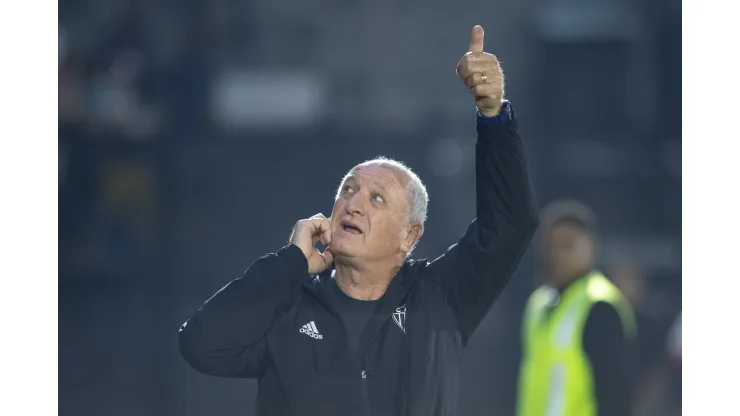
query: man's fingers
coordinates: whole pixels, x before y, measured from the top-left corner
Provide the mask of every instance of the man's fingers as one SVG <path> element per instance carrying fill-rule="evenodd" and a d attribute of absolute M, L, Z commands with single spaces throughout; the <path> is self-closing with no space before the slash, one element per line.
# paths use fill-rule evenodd
<path fill-rule="evenodd" d="M 483 28 L 479 25 L 476 25 L 472 30 L 470 41 L 469 52 L 483 52 L 484 32 Z"/>
<path fill-rule="evenodd" d="M 503 78 L 496 73 L 491 74 L 487 72 L 482 72 L 478 73 L 475 73 L 471 75 L 463 81 L 468 89 L 470 89 L 480 85 L 491 85 L 501 87 L 503 82 Z"/>
<path fill-rule="evenodd" d="M 303 219 L 297 222 L 290 239 L 291 244 L 298 246 L 306 257 L 309 263 L 308 272 L 313 273 L 320 272 L 333 262 L 333 253 L 322 253 L 315 247 L 316 243 L 320 240 L 322 244 L 327 245 L 331 243 L 331 228 L 330 219 L 321 214 L 317 214 L 312 217 L 307 219 Z"/>
<path fill-rule="evenodd" d="M 313 248 L 317 256 L 322 259 L 324 263 L 324 267 L 321 269 L 325 269 L 325 268 L 333 263 L 334 258 L 333 254 L 329 248 L 326 248 L 323 253 L 317 248 Z"/>
<path fill-rule="evenodd" d="M 484 80 L 484 73 L 474 73 L 467 78 L 466 78 L 464 82 L 469 89 L 477 85 L 482 84 L 493 83 L 491 82 L 495 80 L 489 79 L 490 75 L 486 74 Z"/>
<path fill-rule="evenodd" d="M 472 30 L 470 40 L 469 51 L 461 58 L 456 68 L 456 73 L 475 98 L 476 105 L 481 113 L 487 116 L 492 116 L 500 113 L 504 85 L 503 72 L 496 56 L 483 52 L 484 44 L 484 29 L 477 24 Z"/>
<path fill-rule="evenodd" d="M 502 98 L 497 96 L 499 89 L 496 85 L 490 84 L 478 84 L 471 88 L 469 88 L 470 92 L 477 98 L 481 97 L 490 97 L 496 99 Z"/>
<path fill-rule="evenodd" d="M 324 245 L 330 244 L 331 240 L 331 234 L 330 219 L 326 218 L 323 214 L 317 214 L 306 220 L 304 220 L 306 225 L 310 230 L 313 242 L 320 241 Z"/>
<path fill-rule="evenodd" d="M 333 253 L 330 248 L 327 248 L 321 255 L 327 266 L 331 265 L 334 261 L 334 257 Z"/>
<path fill-rule="evenodd" d="M 463 57 L 456 68 L 456 72 L 459 77 L 464 80 L 474 73 L 486 72 L 488 74 L 494 74 L 494 72 L 500 72 L 500 66 L 496 56 L 488 53 L 476 53 L 468 52 Z"/>
<path fill-rule="evenodd" d="M 330 223 L 328 219 L 321 214 L 317 214 L 317 215 L 308 219 L 301 221 L 310 231 L 311 235 L 318 239 L 321 235 L 330 229 Z"/>

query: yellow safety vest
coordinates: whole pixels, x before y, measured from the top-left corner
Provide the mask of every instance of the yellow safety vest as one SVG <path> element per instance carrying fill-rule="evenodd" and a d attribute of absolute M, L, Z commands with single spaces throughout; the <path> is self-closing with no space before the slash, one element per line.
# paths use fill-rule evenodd
<path fill-rule="evenodd" d="M 592 416 L 597 414 L 597 405 L 594 394 L 592 370 L 582 347 L 582 338 L 584 326 L 591 308 L 597 302 L 607 302 L 613 305 L 620 315 L 627 339 L 632 338 L 636 335 L 636 326 L 633 312 L 628 302 L 617 288 L 600 272 L 594 271 L 574 282 L 562 295 L 556 307 L 552 308 L 553 300 L 557 298 L 557 292 L 547 287 L 542 287 L 535 291 L 528 301 L 525 311 L 523 327 L 524 354 L 519 377 L 517 416 Z"/>

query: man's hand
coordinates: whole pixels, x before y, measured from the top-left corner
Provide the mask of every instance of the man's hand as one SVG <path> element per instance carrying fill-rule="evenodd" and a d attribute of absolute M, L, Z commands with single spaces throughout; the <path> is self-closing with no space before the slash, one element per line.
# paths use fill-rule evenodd
<path fill-rule="evenodd" d="M 494 55 L 483 52 L 484 32 L 482 26 L 476 25 L 472 31 L 469 50 L 462 58 L 455 69 L 457 74 L 475 98 L 477 108 L 485 117 L 492 117 L 498 115 L 501 109 L 504 90 L 504 82 L 502 70 L 497 59 Z"/>
<path fill-rule="evenodd" d="M 313 274 L 318 273 L 326 269 L 334 260 L 333 255 L 328 247 L 322 254 L 315 246 L 318 241 L 327 246 L 331 241 L 330 221 L 322 214 L 317 214 L 310 218 L 298 221 L 295 226 L 289 242 L 301 249 L 308 262 L 308 270 L 309 274 Z"/>

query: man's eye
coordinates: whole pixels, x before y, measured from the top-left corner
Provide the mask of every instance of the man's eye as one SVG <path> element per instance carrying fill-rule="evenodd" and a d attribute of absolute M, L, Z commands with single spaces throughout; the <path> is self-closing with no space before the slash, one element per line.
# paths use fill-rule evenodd
<path fill-rule="evenodd" d="M 377 202 L 384 202 L 384 200 L 382 196 L 378 194 L 374 194 L 373 196 L 373 200 L 375 200 Z"/>
<path fill-rule="evenodd" d="M 354 191 L 355 190 L 351 187 L 347 185 L 346 184 L 343 188 L 343 192 L 348 193 L 353 193 Z"/>

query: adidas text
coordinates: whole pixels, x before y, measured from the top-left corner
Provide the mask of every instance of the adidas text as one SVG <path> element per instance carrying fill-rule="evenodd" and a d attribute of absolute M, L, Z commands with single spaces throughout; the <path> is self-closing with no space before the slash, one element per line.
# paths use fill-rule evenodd
<path fill-rule="evenodd" d="M 318 331 L 314 322 L 315 321 L 312 321 L 302 326 L 299 330 L 299 332 L 307 335 L 315 339 L 323 339 L 323 335 L 321 335 Z"/>

